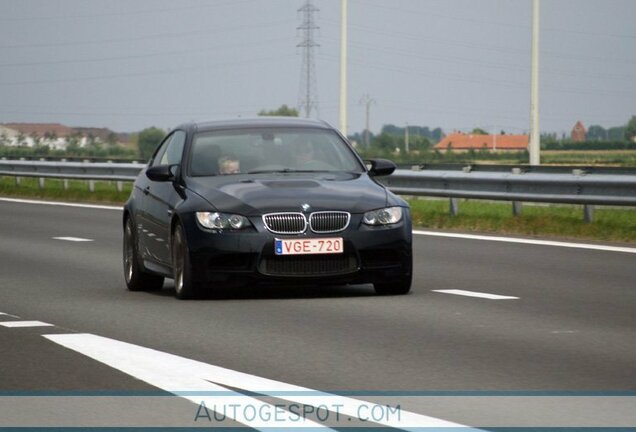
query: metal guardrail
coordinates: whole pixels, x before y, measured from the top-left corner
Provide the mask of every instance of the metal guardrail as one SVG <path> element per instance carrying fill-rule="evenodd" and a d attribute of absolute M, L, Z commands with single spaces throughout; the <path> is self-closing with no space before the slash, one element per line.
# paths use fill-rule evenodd
<path fill-rule="evenodd" d="M 592 222 L 595 205 L 636 206 L 636 170 L 620 168 L 524 167 L 509 167 L 509 171 L 503 171 L 501 166 L 481 166 L 475 167 L 471 165 L 452 169 L 429 169 L 418 166 L 411 170 L 398 169 L 392 175 L 381 180 L 392 192 L 404 195 L 446 197 L 450 198 L 450 211 L 452 215 L 457 215 L 459 207 L 459 198 L 511 201 L 513 214 L 518 215 L 522 210 L 521 202 L 534 202 L 576 204 L 584 204 L 584 219 L 588 222 Z"/>
<path fill-rule="evenodd" d="M 146 165 L 131 163 L 104 163 L 72 162 L 18 161 L 0 160 L 0 176 L 16 177 L 16 183 L 19 184 L 22 177 L 39 178 L 39 187 L 44 189 L 45 179 L 64 179 L 64 189 L 68 189 L 68 180 L 87 180 L 89 191 L 93 192 L 95 187 L 95 181 L 115 181 L 118 192 L 123 190 L 122 182 L 133 182 L 141 170 Z"/>
<path fill-rule="evenodd" d="M 453 215 L 458 213 L 459 198 L 513 201 L 513 214 L 520 214 L 523 202 L 535 202 L 577 204 L 584 204 L 584 216 L 587 221 L 592 221 L 594 205 L 636 206 L 636 169 L 628 168 L 588 167 L 551 167 L 476 165 L 442 165 L 434 166 L 418 165 L 408 169 L 398 169 L 390 176 L 379 179 L 392 191 L 401 195 L 446 197 L 450 199 L 450 210 Z M 40 187 L 44 187 L 44 178 L 89 180 L 89 189 L 95 188 L 90 182 L 100 180 L 118 182 L 118 190 L 121 182 L 133 181 L 145 165 L 133 163 L 97 163 L 0 160 L 0 176 L 23 177 L 40 178 Z"/>
<path fill-rule="evenodd" d="M 421 196 L 432 196 L 513 201 L 601 205 L 636 206 L 636 175 L 612 174 L 588 174 L 580 169 L 569 173 L 556 173 L 552 174 L 516 171 L 506 173 L 500 172 L 442 171 L 434 170 L 418 171 L 396 170 L 394 174 L 382 180 L 394 193 Z"/>
<path fill-rule="evenodd" d="M 66 162 L 28 161 L 16 161 L 0 160 L 0 175 L 7 176 L 32 177 L 69 179 L 96 180 L 119 181 L 133 181 L 145 165 L 144 164 L 122 163 L 100 163 Z"/>

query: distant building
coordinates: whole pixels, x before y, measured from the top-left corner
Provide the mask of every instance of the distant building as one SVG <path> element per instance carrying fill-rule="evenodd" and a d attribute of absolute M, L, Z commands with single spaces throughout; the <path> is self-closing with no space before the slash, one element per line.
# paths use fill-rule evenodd
<path fill-rule="evenodd" d="M 129 140 L 129 134 L 118 134 L 106 128 L 87 128 L 83 127 L 75 128 L 56 123 L 5 123 L 0 125 L 0 145 L 13 146 L 21 146 L 32 147 L 40 145 L 46 145 L 53 149 L 65 149 L 70 142 L 72 142 L 71 137 L 81 148 L 93 142 L 98 143 L 127 143 Z"/>
<path fill-rule="evenodd" d="M 454 151 L 482 150 L 497 151 L 508 151 L 513 150 L 518 151 L 523 150 L 527 150 L 529 139 L 528 135 L 494 135 L 466 134 L 457 132 L 448 135 L 442 139 L 439 143 L 433 147 L 437 150 L 447 150 L 451 149 Z"/>
<path fill-rule="evenodd" d="M 571 140 L 575 142 L 583 142 L 587 140 L 587 131 L 585 127 L 582 123 L 581 121 L 577 121 L 577 122 L 574 126 L 571 132 Z"/>
<path fill-rule="evenodd" d="M 12 137 L 7 144 L 13 146 L 26 146 L 31 147 L 39 145 L 46 145 L 54 149 L 65 149 L 67 142 L 67 138 L 75 132 L 72 128 L 56 123 L 6 123 L 1 126 L 14 132 Z"/>
<path fill-rule="evenodd" d="M 11 143 L 15 140 L 19 133 L 16 130 L 0 125 L 0 145 L 11 145 Z"/>

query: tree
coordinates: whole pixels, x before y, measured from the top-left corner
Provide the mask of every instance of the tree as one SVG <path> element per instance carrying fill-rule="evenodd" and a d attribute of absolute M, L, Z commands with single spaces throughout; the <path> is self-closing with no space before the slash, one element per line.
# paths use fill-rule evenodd
<path fill-rule="evenodd" d="M 299 113 L 298 109 L 288 107 L 285 103 L 278 108 L 279 109 L 267 111 L 262 109 L 258 114 L 260 116 L 279 116 L 294 117 L 298 117 Z"/>
<path fill-rule="evenodd" d="M 488 135 L 488 132 L 480 128 L 474 128 L 471 133 L 473 134 L 480 135 Z"/>
<path fill-rule="evenodd" d="M 99 143 L 96 136 L 91 133 L 89 133 L 87 139 L 87 146 L 93 148 L 99 149 Z"/>
<path fill-rule="evenodd" d="M 159 144 L 165 135 L 164 131 L 158 128 L 154 127 L 150 127 L 143 130 L 139 133 L 138 138 L 138 145 L 139 155 L 144 159 L 149 159 L 152 155 L 155 149 Z"/>
<path fill-rule="evenodd" d="M 372 142 L 371 146 L 387 152 L 393 152 L 398 145 L 397 141 L 396 141 L 395 137 L 387 133 L 381 133 L 380 135 L 376 136 Z"/>
<path fill-rule="evenodd" d="M 20 146 L 25 146 L 26 144 L 26 140 L 25 142 L 26 137 L 23 132 L 19 132 L 17 135 L 17 145 Z"/>
<path fill-rule="evenodd" d="M 625 128 L 625 130 L 624 135 L 627 140 L 632 141 L 636 136 L 636 116 L 632 116 Z"/>
<path fill-rule="evenodd" d="M 385 126 L 384 124 L 381 130 L 381 134 L 393 135 L 398 136 L 403 136 L 404 134 L 404 129 L 399 127 L 392 124 L 386 124 Z"/>
<path fill-rule="evenodd" d="M 607 130 L 601 126 L 599 125 L 592 125 L 588 128 L 587 135 L 587 140 L 594 141 L 603 141 L 607 139 Z"/>
<path fill-rule="evenodd" d="M 437 143 L 437 142 L 441 141 L 444 136 L 444 134 L 441 128 L 438 127 L 432 131 L 431 130 L 431 135 L 430 137 L 432 141 Z"/>
<path fill-rule="evenodd" d="M 72 134 L 74 135 L 69 136 L 67 142 L 66 150 L 67 154 L 71 155 L 75 155 L 80 153 L 79 138 L 76 134 Z"/>
<path fill-rule="evenodd" d="M 620 141 L 624 139 L 625 137 L 625 129 L 627 129 L 623 126 L 618 126 L 620 127 L 612 127 L 608 129 L 608 136 L 609 140 L 616 141 Z"/>
<path fill-rule="evenodd" d="M 431 148 L 431 143 L 428 138 L 427 138 L 423 136 L 419 136 L 415 135 L 415 136 L 410 137 L 410 150 L 415 150 L 419 151 L 428 150 Z"/>
<path fill-rule="evenodd" d="M 117 143 L 117 137 L 115 133 L 114 132 L 110 132 L 107 137 L 106 139 L 106 143 L 111 147 L 116 145 Z"/>

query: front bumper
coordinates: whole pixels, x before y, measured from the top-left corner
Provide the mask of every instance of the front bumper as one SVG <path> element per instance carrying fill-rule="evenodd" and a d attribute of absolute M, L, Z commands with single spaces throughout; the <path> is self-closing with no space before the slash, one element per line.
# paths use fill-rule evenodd
<path fill-rule="evenodd" d="M 182 222 L 185 227 L 194 277 L 200 282 L 219 283 L 230 285 L 241 285 L 257 281 L 284 284 L 334 284 L 390 282 L 400 278 L 410 277 L 412 270 L 412 237 L 409 211 L 405 209 L 402 221 L 393 225 L 381 227 L 371 227 L 361 223 L 362 215 L 352 215 L 348 228 L 341 232 L 321 235 L 308 232 L 297 235 L 273 234 L 266 229 L 260 218 L 249 218 L 255 229 L 239 231 L 211 231 L 200 229 L 193 214 L 183 216 Z M 322 237 L 342 237 L 344 242 L 344 254 L 297 255 L 277 256 L 274 252 L 275 238 L 317 238 Z"/>

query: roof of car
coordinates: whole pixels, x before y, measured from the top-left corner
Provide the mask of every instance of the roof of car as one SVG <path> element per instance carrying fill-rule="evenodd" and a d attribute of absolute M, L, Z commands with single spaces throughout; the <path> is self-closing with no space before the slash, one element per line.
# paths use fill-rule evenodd
<path fill-rule="evenodd" d="M 262 116 L 263 117 L 245 118 L 239 118 L 191 123 L 179 126 L 182 128 L 191 128 L 198 131 L 205 131 L 221 129 L 234 129 L 258 127 L 305 127 L 327 129 L 333 129 L 326 121 L 305 118 Z"/>

